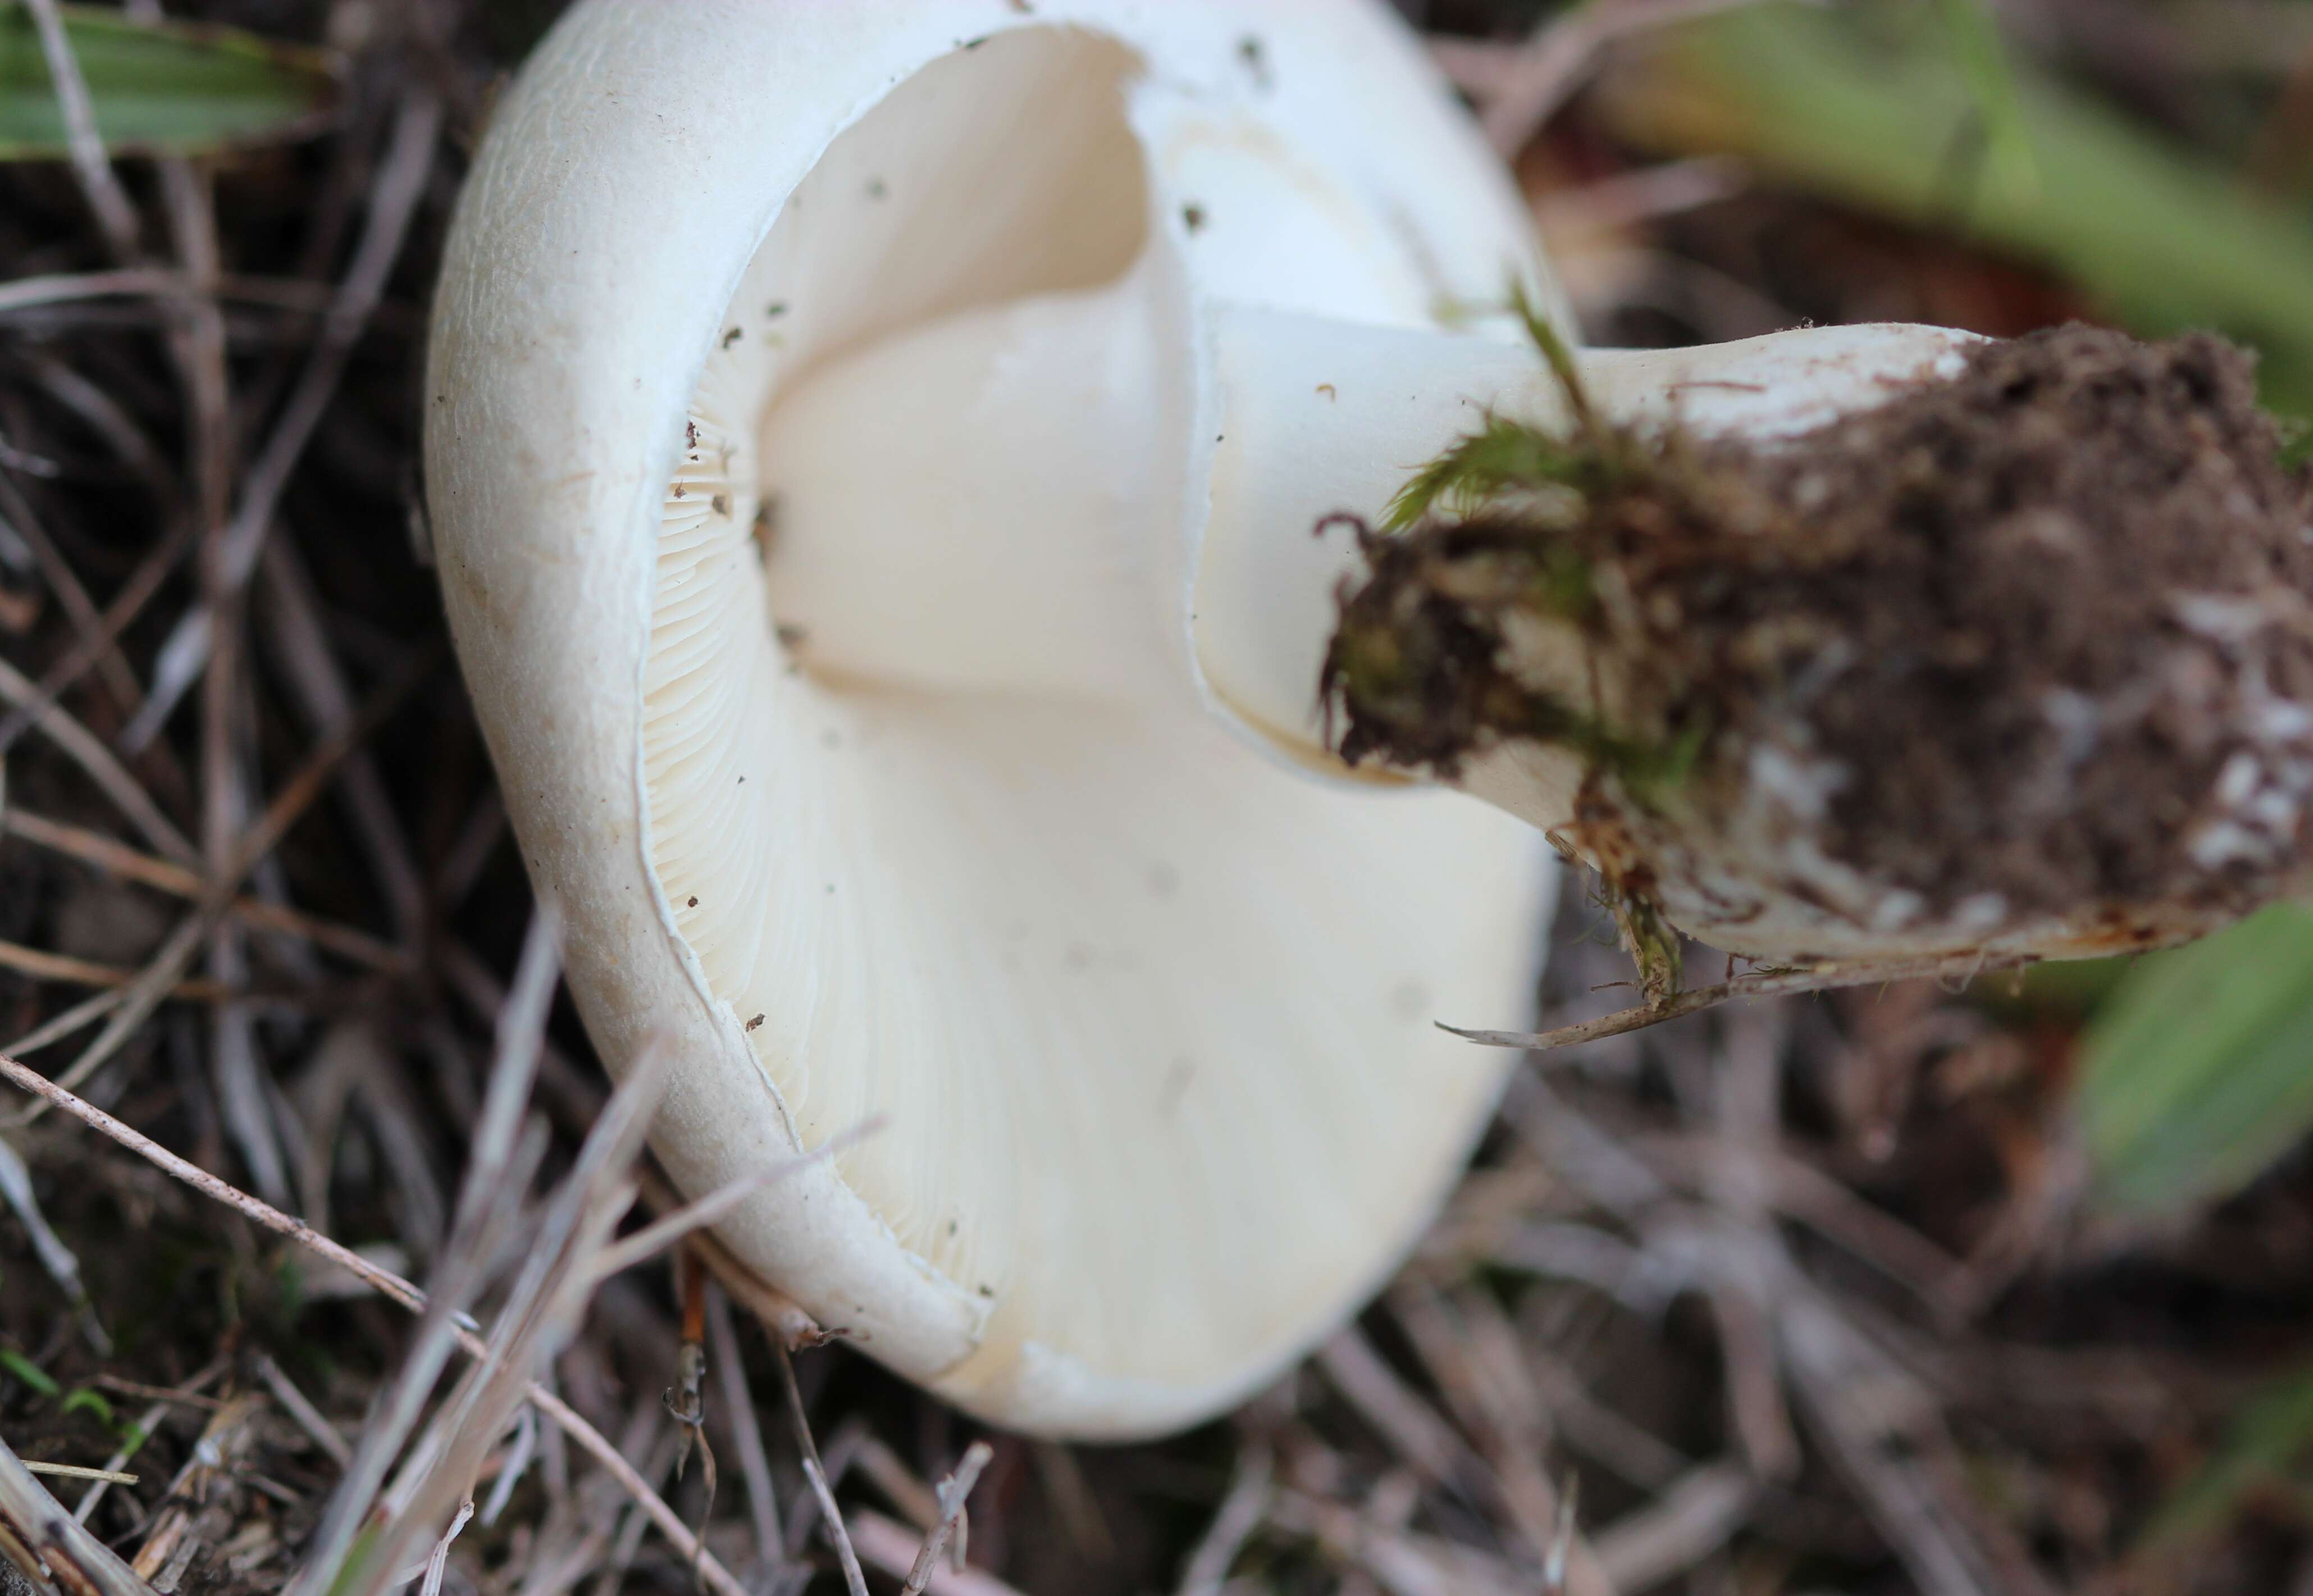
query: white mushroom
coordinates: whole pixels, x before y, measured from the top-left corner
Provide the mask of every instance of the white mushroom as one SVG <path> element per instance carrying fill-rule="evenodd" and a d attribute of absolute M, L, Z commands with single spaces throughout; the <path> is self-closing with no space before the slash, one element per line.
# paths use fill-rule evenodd
<path fill-rule="evenodd" d="M 1045 4 L 593 4 L 566 17 L 502 102 L 462 206 L 436 303 L 426 458 L 436 551 L 455 636 L 529 869 L 566 906 L 571 988 L 607 1060 L 664 1033 L 682 1061 L 655 1141 L 675 1179 L 699 1193 L 885 1111 L 889 1128 L 745 1206 L 722 1230 L 735 1255 L 877 1358 L 983 1415 L 1047 1432 L 1113 1435 L 1177 1426 L 1238 1399 L 1352 1310 L 1412 1243 L 1489 1115 L 1503 1067 L 1434 1030 L 1435 1017 L 1521 1010 L 1539 965 L 1547 850 L 1529 829 L 1453 795 L 1330 788 L 1254 754 L 1200 706 L 1186 664 L 1181 604 L 1204 483 L 1187 431 L 1214 403 L 1197 333 L 1217 295 L 1381 326 L 1428 327 L 1436 306 L 1498 292 L 1508 266 L 1543 284 L 1518 207 L 1410 38 L 1377 5 Z M 1153 309 L 1147 344 L 1095 375 L 1140 387 L 1150 436 L 1113 438 L 1113 475 L 994 538 L 930 591 L 903 592 L 914 552 L 875 547 L 897 516 L 850 528 L 894 589 L 854 613 L 803 599 L 823 553 L 798 539 L 763 569 L 754 531 L 771 517 L 758 461 L 814 379 L 954 314 L 1044 315 L 1129 294 Z M 999 434 L 1058 441 L 1071 389 L 1025 392 Z M 887 455 L 866 464 L 898 493 L 926 493 L 924 462 Z M 1069 462 L 1018 452 L 1027 482 Z"/>
<path fill-rule="evenodd" d="M 1492 1107 L 1503 1062 L 1439 1035 L 1432 1018 L 1513 1015 L 1529 1002 L 1550 881 L 1540 834 L 1483 805 L 1344 770 L 1318 736 L 1314 694 L 1350 542 L 1310 536 L 1330 511 L 1376 511 L 1409 471 L 1493 404 L 1546 418 L 1559 403 L 1510 317 L 1476 315 L 1512 278 L 1557 305 L 1519 205 L 1412 37 L 1379 4 L 1224 0 L 581 1 L 500 103 L 450 240 L 430 348 L 426 459 L 434 535 L 454 636 L 531 874 L 567 911 L 572 991 L 613 1065 L 658 1033 L 682 1060 L 655 1142 L 677 1182 L 698 1194 L 885 1112 L 889 1128 L 740 1209 L 721 1232 L 738 1258 L 889 1365 L 989 1418 L 1049 1433 L 1114 1436 L 1183 1424 L 1240 1398 L 1353 1310 L 1420 1230 Z M 1681 355 L 1592 358 L 1588 377 L 1607 409 L 1765 432 L 1802 427 L 1949 360 L 1960 334 L 1861 328 Z M 1547 819 L 1551 771 L 1503 804 Z"/>

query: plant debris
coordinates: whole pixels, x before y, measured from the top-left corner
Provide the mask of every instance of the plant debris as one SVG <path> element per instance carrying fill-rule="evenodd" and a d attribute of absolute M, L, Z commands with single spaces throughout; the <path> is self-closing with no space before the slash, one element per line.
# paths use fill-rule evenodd
<path fill-rule="evenodd" d="M 1498 419 L 1434 468 L 1413 507 L 1461 499 L 1468 515 L 1427 514 L 1403 534 L 1364 536 L 1371 579 L 1347 592 L 1324 685 L 1343 718 L 1341 753 L 1456 775 L 1466 760 L 1507 739 L 1561 745 L 1580 754 L 1590 782 L 1569 831 L 1585 851 L 1604 851 L 1596 829 L 1619 823 L 1650 853 L 1645 816 L 1675 819 L 1779 861 L 1794 893 L 1834 901 L 1855 877 L 1917 916 L 2003 922 L 2104 904 L 2175 904 L 2232 916 L 2303 879 L 2313 848 L 2313 480 L 2280 463 L 2280 432 L 2256 403 L 2252 357 L 2211 334 L 2151 344 L 2077 323 L 1974 349 L 1961 373 L 1789 442 L 1767 445 L 1592 426 L 1569 443 Z"/>

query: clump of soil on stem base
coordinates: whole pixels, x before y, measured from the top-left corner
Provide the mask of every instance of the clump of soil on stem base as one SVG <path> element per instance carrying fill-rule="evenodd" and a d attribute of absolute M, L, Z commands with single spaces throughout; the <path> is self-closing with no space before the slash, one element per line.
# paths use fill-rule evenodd
<path fill-rule="evenodd" d="M 2256 402 L 2251 357 L 2206 334 L 2151 345 L 2078 324 L 1974 350 L 1960 375 L 1778 445 L 1631 434 L 1591 421 L 1571 444 L 1528 438 L 1538 469 L 1490 475 L 1465 519 L 1424 516 L 1401 536 L 1366 536 L 1371 579 L 1345 593 L 1324 689 L 1342 717 L 1341 753 L 1454 774 L 1464 760 L 1506 738 L 1566 744 L 1643 807 L 1673 792 L 1683 816 L 1749 816 L 1746 834 L 1780 834 L 1941 913 L 1976 898 L 2012 917 L 2120 900 L 2246 909 L 2302 875 L 2313 846 L 2313 535 L 2308 477 L 2280 463 L 2282 438 Z M 1435 473 L 1448 490 L 1482 439 Z"/>

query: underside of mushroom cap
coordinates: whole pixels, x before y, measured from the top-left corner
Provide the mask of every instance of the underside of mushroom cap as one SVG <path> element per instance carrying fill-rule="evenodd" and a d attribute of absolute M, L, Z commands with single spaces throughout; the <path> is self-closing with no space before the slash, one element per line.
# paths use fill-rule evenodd
<path fill-rule="evenodd" d="M 453 628 L 532 877 L 566 907 L 573 994 L 614 1069 L 658 1035 L 682 1061 L 655 1142 L 677 1183 L 697 1195 L 884 1114 L 885 1129 L 747 1204 L 722 1230 L 732 1252 L 872 1354 L 992 1419 L 1052 1433 L 1115 1436 L 1187 1424 L 1239 1398 L 1344 1317 L 1412 1243 L 1491 1109 L 1501 1065 L 1435 1032 L 1432 1018 L 1516 1013 L 1531 990 L 1547 875 L 1531 832 L 1457 797 L 1337 790 L 1264 762 L 1214 720 L 1194 693 L 1179 609 L 1201 492 L 1200 306 L 1211 298 L 1413 327 L 1499 294 L 1506 269 L 1541 280 L 1518 208 L 1395 19 L 1368 4 L 662 4 L 594 0 L 567 16 L 504 102 L 460 211 L 439 295 L 428 380 L 428 494 Z M 1174 498 L 1179 544 L 1147 552 L 1146 691 L 1086 697 L 854 682 L 809 668 L 809 640 L 778 636 L 775 500 L 754 479 L 758 427 L 814 362 L 951 312 L 1121 285 L 1147 294 L 1183 334 L 1156 403 L 1178 446 L 1148 490 Z"/>

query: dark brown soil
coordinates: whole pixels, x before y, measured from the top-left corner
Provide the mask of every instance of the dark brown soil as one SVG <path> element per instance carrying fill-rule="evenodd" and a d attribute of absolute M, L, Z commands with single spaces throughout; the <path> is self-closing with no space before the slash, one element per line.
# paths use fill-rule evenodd
<path fill-rule="evenodd" d="M 1836 772 L 1817 841 L 1828 855 L 1944 907 L 1980 892 L 2002 894 L 2011 912 L 2062 911 L 2107 900 L 2248 904 L 2271 896 L 2313 857 L 2304 807 L 2313 779 L 2313 505 L 2307 475 L 2280 464 L 2281 436 L 2255 402 L 2253 357 L 2212 335 L 2150 344 L 2079 324 L 1983 347 L 1960 375 L 1777 448 L 1600 434 L 1581 491 L 1368 542 L 1375 575 L 1345 605 L 1328 687 L 1346 714 L 1342 752 L 1452 772 L 1460 757 L 1500 736 L 1575 743 L 1645 802 L 1647 776 L 1706 783 L 1701 812 L 1744 802 L 1754 754 L 1767 745 Z M 1579 628 L 1598 685 L 1548 690 L 1503 642 L 1517 613 Z"/>

